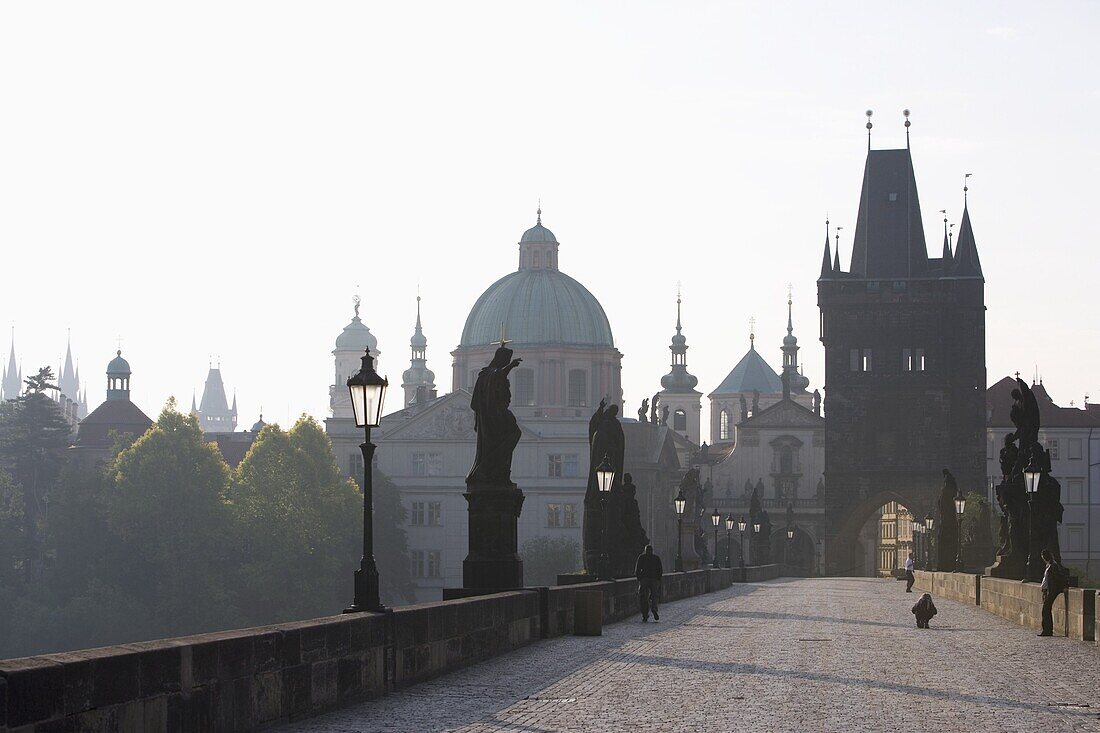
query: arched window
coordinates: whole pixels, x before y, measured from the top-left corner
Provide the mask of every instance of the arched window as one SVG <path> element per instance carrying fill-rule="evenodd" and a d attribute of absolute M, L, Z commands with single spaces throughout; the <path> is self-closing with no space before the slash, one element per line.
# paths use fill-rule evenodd
<path fill-rule="evenodd" d="M 568 372 L 568 406 L 577 407 L 584 407 L 588 405 L 587 394 L 587 372 L 582 369 L 573 369 Z"/>
<path fill-rule="evenodd" d="M 541 267 L 541 254 L 538 250 L 533 253 L 533 265 L 536 269 Z"/>
<path fill-rule="evenodd" d="M 719 440 L 726 440 L 730 439 L 730 415 L 728 410 L 724 409 L 720 411 L 719 422 Z"/>
<path fill-rule="evenodd" d="M 783 447 L 780 451 L 780 473 L 785 474 L 793 473 L 793 452 L 791 447 Z"/>
<path fill-rule="evenodd" d="M 687 431 L 687 417 L 686 412 L 682 409 L 677 409 L 673 415 L 673 429 L 677 431 Z"/>

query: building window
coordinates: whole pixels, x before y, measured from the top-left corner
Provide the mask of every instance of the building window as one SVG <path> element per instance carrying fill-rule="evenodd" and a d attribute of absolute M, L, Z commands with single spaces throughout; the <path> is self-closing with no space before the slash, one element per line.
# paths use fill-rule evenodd
<path fill-rule="evenodd" d="M 441 517 L 441 502 L 427 502 L 427 526 L 442 526 Z"/>
<path fill-rule="evenodd" d="M 420 550 L 411 550 L 409 554 L 410 560 L 410 575 L 414 578 L 420 578 L 424 577 L 424 552 Z"/>
<path fill-rule="evenodd" d="M 525 368 L 513 370 L 512 375 L 514 382 L 514 404 L 521 406 L 535 406 L 534 373 L 533 369 Z"/>
<path fill-rule="evenodd" d="M 1060 456 L 1059 447 L 1059 440 L 1056 439 L 1048 441 L 1048 448 L 1050 453 L 1051 460 L 1059 460 Z"/>
<path fill-rule="evenodd" d="M 1068 458 L 1071 460 L 1078 460 L 1082 459 L 1082 439 L 1078 438 L 1070 438 L 1068 441 Z"/>
<path fill-rule="evenodd" d="M 439 578 L 441 575 L 441 551 L 435 550 L 427 551 L 427 578 Z"/>
<path fill-rule="evenodd" d="M 720 413 L 719 420 L 719 440 L 726 440 L 730 439 L 730 416 L 728 410 L 723 409 Z"/>
<path fill-rule="evenodd" d="M 587 372 L 581 369 L 573 369 L 568 372 L 568 406 L 579 407 L 587 406 Z"/>
<path fill-rule="evenodd" d="M 349 474 L 357 483 L 361 483 L 364 472 L 363 456 L 359 451 L 350 455 L 349 456 Z"/>
<path fill-rule="evenodd" d="M 577 504 L 573 503 L 547 503 L 547 519 L 546 526 L 552 528 L 574 528 L 578 526 L 578 519 Z"/>
<path fill-rule="evenodd" d="M 1066 550 L 1072 552 L 1079 552 L 1085 550 L 1084 533 L 1084 527 L 1081 525 L 1068 525 L 1066 528 Z"/>
<path fill-rule="evenodd" d="M 574 503 L 564 504 L 563 521 L 565 527 L 577 527 L 578 525 L 577 505 Z"/>
<path fill-rule="evenodd" d="M 414 526 L 422 526 L 425 522 L 425 502 L 412 502 L 409 523 Z"/>
<path fill-rule="evenodd" d="M 903 370 L 910 372 L 921 372 L 925 371 L 925 358 L 924 349 L 919 348 L 915 349 L 903 349 Z"/>
<path fill-rule="evenodd" d="M 1069 479 L 1067 482 L 1067 504 L 1081 504 L 1086 503 L 1083 490 L 1083 479 Z"/>
<path fill-rule="evenodd" d="M 438 452 L 429 452 L 415 451 L 410 454 L 410 474 L 414 476 L 440 476 L 442 473 L 442 453 Z"/>
<path fill-rule="evenodd" d="M 541 267 L 541 253 L 536 250 L 533 254 L 533 267 L 537 268 Z"/>
<path fill-rule="evenodd" d="M 862 357 L 862 371 L 867 372 L 872 372 L 872 354 L 871 349 L 864 349 Z"/>
<path fill-rule="evenodd" d="M 578 454 L 548 454 L 548 476 L 557 478 L 562 477 L 575 477 L 579 475 Z"/>
<path fill-rule="evenodd" d="M 682 409 L 677 409 L 673 414 L 673 429 L 679 431 L 687 431 L 687 417 L 686 412 Z"/>

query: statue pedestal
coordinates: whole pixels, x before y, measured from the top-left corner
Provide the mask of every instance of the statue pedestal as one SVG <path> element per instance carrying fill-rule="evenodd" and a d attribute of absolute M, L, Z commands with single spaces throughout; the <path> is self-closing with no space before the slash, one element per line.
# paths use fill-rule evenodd
<path fill-rule="evenodd" d="M 522 561 L 518 555 L 518 521 L 525 495 L 515 484 L 490 486 L 468 484 L 468 490 L 464 495 L 468 503 L 469 538 L 468 542 L 469 552 L 463 563 L 463 587 L 467 589 L 501 590 L 523 587 Z"/>

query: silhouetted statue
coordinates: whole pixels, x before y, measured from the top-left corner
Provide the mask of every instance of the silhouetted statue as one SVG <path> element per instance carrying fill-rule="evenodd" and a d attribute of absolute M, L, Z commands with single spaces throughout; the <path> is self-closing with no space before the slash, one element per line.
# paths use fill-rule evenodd
<path fill-rule="evenodd" d="M 759 536 L 761 541 L 760 546 L 761 553 L 759 561 L 753 560 L 758 564 L 771 564 L 771 535 L 773 526 L 768 512 L 766 509 L 762 511 L 760 519 L 761 529 Z"/>
<path fill-rule="evenodd" d="M 813 393 L 813 411 L 816 416 L 821 417 L 821 395 L 819 390 L 815 389 Z"/>
<path fill-rule="evenodd" d="M 621 485 L 612 491 L 618 510 L 618 517 L 622 532 L 618 542 L 613 546 L 614 577 L 628 577 L 634 572 L 636 559 L 648 544 L 649 540 L 640 520 L 640 511 L 636 496 L 636 489 L 630 473 L 624 473 Z"/>
<path fill-rule="evenodd" d="M 753 391 L 752 404 L 752 414 L 755 416 L 759 411 L 759 402 L 760 394 L 758 390 L 754 389 Z"/>
<path fill-rule="evenodd" d="M 698 568 L 699 556 L 695 549 L 696 522 L 695 518 L 700 510 L 699 497 L 701 492 L 699 468 L 694 467 L 687 470 L 679 484 L 677 493 L 682 493 L 685 498 L 685 507 L 682 524 L 683 552 L 684 569 L 694 569 Z"/>
<path fill-rule="evenodd" d="M 1011 394 L 1015 401 L 1010 411 L 1010 417 L 1016 428 L 1015 438 L 1018 443 L 1019 451 L 1013 473 L 1022 473 L 1031 459 L 1033 447 L 1037 445 L 1040 425 L 1040 415 L 1037 401 L 1031 388 L 1022 380 L 1016 377 L 1018 388 L 1013 390 Z"/>
<path fill-rule="evenodd" d="M 1043 448 L 1043 454 L 1040 460 L 1044 461 L 1047 469 L 1041 475 L 1037 491 L 1030 506 L 1034 513 L 1032 533 L 1036 558 L 1042 549 L 1049 549 L 1057 562 L 1061 563 L 1060 548 L 1057 527 L 1062 521 L 1064 508 L 1060 501 L 1060 483 L 1049 474 L 1049 455 Z M 1038 561 L 1039 573 L 1032 567 L 1032 571 L 1041 578 L 1042 560 Z"/>
<path fill-rule="evenodd" d="M 670 409 L 668 405 L 662 407 L 662 413 L 661 424 L 668 426 L 668 420 Z"/>
<path fill-rule="evenodd" d="M 816 488 L 816 499 L 820 501 L 824 499 L 825 491 L 825 486 L 823 477 L 819 479 Z"/>
<path fill-rule="evenodd" d="M 739 395 L 740 410 L 741 416 L 740 418 L 742 422 L 748 418 L 748 408 L 746 399 L 743 393 Z"/>
<path fill-rule="evenodd" d="M 476 451 L 473 465 L 466 479 L 467 485 L 511 485 L 510 474 L 512 455 L 521 435 L 516 419 L 509 409 L 511 395 L 508 377 L 509 372 L 521 363 L 522 359 L 512 359 L 513 351 L 505 346 L 497 348 L 491 363 L 479 371 L 472 393 L 471 408 L 474 413 L 474 426 L 476 434 Z"/>
<path fill-rule="evenodd" d="M 937 503 L 936 534 L 936 569 L 945 572 L 955 571 L 957 567 L 956 561 L 959 545 L 958 528 L 954 502 L 958 491 L 957 484 L 953 474 L 945 467 L 942 471 L 944 480 Z"/>
<path fill-rule="evenodd" d="M 643 398 L 641 405 L 638 411 L 638 419 L 640 423 L 648 423 L 648 419 L 647 415 L 649 407 L 649 398 Z"/>
<path fill-rule="evenodd" d="M 745 487 L 743 493 L 743 500 L 748 501 L 753 490 L 753 486 L 750 479 L 746 479 Z"/>
<path fill-rule="evenodd" d="M 612 495 L 622 479 L 625 454 L 625 440 L 623 431 L 618 419 L 618 405 L 607 406 L 606 400 L 601 400 L 589 423 L 590 455 L 588 479 L 584 503 L 584 523 L 582 531 L 585 568 L 590 573 L 598 573 L 600 558 L 603 549 L 604 509 L 596 470 L 606 456 L 615 473 L 612 485 Z M 609 521 L 607 530 L 609 534 L 609 547 L 613 546 L 610 535 L 615 531 Z M 609 518 L 615 516 L 610 497 L 608 497 Z"/>
<path fill-rule="evenodd" d="M 658 423 L 658 410 L 660 399 L 659 393 L 654 395 L 650 402 L 650 422 L 657 426 Z"/>
<path fill-rule="evenodd" d="M 759 492 L 757 488 L 753 488 L 751 492 L 750 503 L 750 516 L 752 521 L 755 522 L 762 512 L 762 505 L 759 496 Z"/>

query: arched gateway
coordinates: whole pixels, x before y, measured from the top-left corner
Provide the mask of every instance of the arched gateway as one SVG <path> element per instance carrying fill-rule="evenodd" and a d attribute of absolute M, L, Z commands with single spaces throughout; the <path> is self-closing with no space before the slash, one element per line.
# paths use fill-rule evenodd
<path fill-rule="evenodd" d="M 840 270 L 839 233 L 831 254 L 828 227 L 818 288 L 822 342 L 825 348 L 825 488 L 826 534 L 822 569 L 829 575 L 857 574 L 863 565 L 857 536 L 872 512 L 888 501 L 896 500 L 919 516 L 932 509 L 943 480 L 942 468 L 950 468 L 963 492 L 982 491 L 985 484 L 985 381 L 984 280 L 965 203 L 954 253 L 948 237 L 946 216 L 942 257 L 928 256 L 910 150 L 868 150 L 849 271 Z"/>

